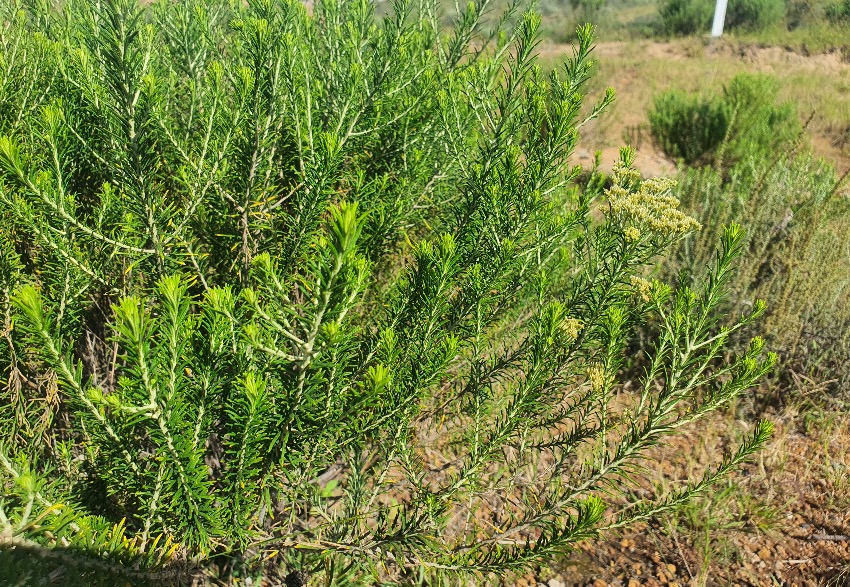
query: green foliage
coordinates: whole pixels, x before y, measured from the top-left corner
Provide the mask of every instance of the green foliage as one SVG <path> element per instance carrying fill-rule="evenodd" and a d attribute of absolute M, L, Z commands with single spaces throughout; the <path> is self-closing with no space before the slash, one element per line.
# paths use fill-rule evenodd
<path fill-rule="evenodd" d="M 681 35 L 708 34 L 714 13 L 715 4 L 714 0 L 661 0 L 659 7 L 662 30 L 668 35 L 676 36 Z M 786 15 L 785 0 L 733 0 L 728 3 L 724 24 L 724 30 L 738 30 L 751 31 L 764 29 L 779 23 Z"/>
<path fill-rule="evenodd" d="M 664 33 L 671 36 L 699 34 L 708 32 L 713 14 L 713 3 L 709 0 L 662 0 L 659 4 L 659 12 L 661 19 L 661 28 Z"/>
<path fill-rule="evenodd" d="M 832 22 L 845 23 L 850 21 L 850 1 L 846 0 L 840 0 L 840 1 L 832 3 L 826 6 L 824 12 L 827 19 Z"/>
<path fill-rule="evenodd" d="M 689 95 L 676 89 L 658 96 L 648 116 L 652 135 L 661 150 L 671 157 L 681 160 L 688 165 L 715 163 L 731 164 L 746 156 L 765 156 L 788 147 L 798 138 L 802 130 L 795 108 L 791 103 L 777 103 L 779 86 L 775 78 L 760 74 L 739 74 L 728 83 L 720 96 L 707 96 Z"/>
<path fill-rule="evenodd" d="M 570 0 L 570 4 L 574 10 L 580 11 L 586 17 L 592 17 L 604 6 L 605 0 Z"/>
<path fill-rule="evenodd" d="M 680 90 L 672 90 L 656 96 L 653 108 L 648 114 L 650 128 L 653 138 L 661 150 L 669 156 L 690 165 L 708 162 L 723 142 L 728 130 L 731 116 L 726 104 L 720 99 L 688 94 Z"/>
<path fill-rule="evenodd" d="M 676 191 L 687 211 L 694 214 L 704 229 L 687 241 L 667 266 L 668 276 L 678 274 L 685 280 L 699 276 L 701 266 L 712 256 L 713 242 L 729 219 L 741 219 L 746 227 L 745 254 L 738 274 L 731 284 L 730 303 L 745 303 L 757 296 L 773 300 L 762 327 L 768 343 L 778 350 L 783 367 L 776 372 L 782 389 L 793 386 L 795 373 L 819 382 L 827 382 L 834 393 L 846 393 L 850 387 L 850 372 L 845 361 L 850 348 L 850 300 L 847 287 L 850 282 L 850 273 L 843 229 L 850 220 L 850 208 L 840 195 L 838 180 L 832 167 L 805 154 L 776 154 L 770 162 L 757 156 L 743 160 L 723 174 L 711 168 L 686 170 Z"/>
<path fill-rule="evenodd" d="M 765 442 L 771 427 L 763 421 L 735 452 L 697 479 L 666 495 L 638 497 L 633 489 L 645 450 L 739 395 L 767 372 L 775 360 L 758 337 L 736 356 L 725 343 L 765 311 L 759 300 L 736 322 L 721 327 L 716 318 L 745 236 L 735 224 L 724 231 L 703 283 L 675 289 L 639 276 L 698 224 L 678 209 L 669 180 L 641 180 L 626 149 L 605 191 L 598 175 L 585 191 L 572 185 L 578 171 L 567 165 L 581 126 L 612 101 L 610 92 L 584 116 L 583 92 L 591 75 L 592 28 L 580 27 L 575 54 L 547 78 L 534 61 L 540 17 L 510 8 L 493 31 L 481 27 L 488 2 L 470 3 L 447 34 L 441 31 L 434 6 L 398 1 L 384 18 L 366 0 L 327 0 L 308 10 L 296 0 L 160 2 L 143 8 L 134 0 L 4 3 L 0 45 L 0 226 L 3 339 L 0 361 L 5 398 L 0 415 L 0 546 L 4 571 L 35 582 L 61 576 L 65 584 L 186 583 L 204 575 L 226 582 L 268 579 L 331 584 L 429 583 L 443 576 L 481 580 L 527 568 L 600 533 L 671 511 L 728 474 Z M 655 325 L 645 373 L 632 394 L 615 397 L 628 339 L 645 320 Z M 624 496 L 615 507 L 604 501 L 613 490 Z"/>
<path fill-rule="evenodd" d="M 784 19 L 786 12 L 786 0 L 733 0 L 728 3 L 725 21 L 725 26 L 732 30 L 761 30 L 777 24 Z"/>

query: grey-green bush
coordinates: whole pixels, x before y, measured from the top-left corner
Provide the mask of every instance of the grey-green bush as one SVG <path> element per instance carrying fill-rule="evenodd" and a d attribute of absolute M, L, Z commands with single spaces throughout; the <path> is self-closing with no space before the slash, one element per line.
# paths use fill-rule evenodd
<path fill-rule="evenodd" d="M 776 372 L 777 390 L 786 390 L 794 385 L 793 372 L 825 385 L 836 395 L 848 399 L 850 391 L 850 369 L 846 360 L 850 351 L 850 252 L 847 247 L 846 228 L 850 222 L 850 204 L 838 189 L 838 178 L 832 167 L 808 154 L 775 153 L 772 159 L 756 156 L 744 159 L 723 174 L 712 168 L 688 169 L 682 175 L 676 191 L 684 209 L 699 219 L 702 229 L 686 241 L 668 261 L 665 275 L 672 280 L 676 276 L 699 277 L 712 256 L 712 243 L 731 219 L 739 219 L 747 230 L 743 261 L 731 283 L 730 306 L 743 305 L 762 297 L 773 301 L 768 310 L 764 330 L 766 338 L 780 355 L 781 366 Z"/>

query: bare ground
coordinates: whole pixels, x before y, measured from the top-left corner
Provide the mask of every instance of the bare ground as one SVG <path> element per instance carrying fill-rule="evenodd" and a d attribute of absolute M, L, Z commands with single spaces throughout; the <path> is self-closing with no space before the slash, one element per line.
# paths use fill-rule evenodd
<path fill-rule="evenodd" d="M 776 434 L 761 455 L 734 477 L 688 509 L 610 538 L 605 543 L 590 543 L 546 568 L 513 582 L 518 587 L 547 584 L 551 587 L 671 587 L 700 586 L 805 587 L 850 585 L 850 457 L 850 417 L 846 414 L 819 412 L 816 419 L 795 409 L 787 408 L 770 416 L 776 424 Z M 655 471 L 659 490 L 696 475 L 708 465 L 717 462 L 723 452 L 735 447 L 735 439 L 747 426 L 727 413 L 708 420 L 659 448 L 647 465 Z"/>

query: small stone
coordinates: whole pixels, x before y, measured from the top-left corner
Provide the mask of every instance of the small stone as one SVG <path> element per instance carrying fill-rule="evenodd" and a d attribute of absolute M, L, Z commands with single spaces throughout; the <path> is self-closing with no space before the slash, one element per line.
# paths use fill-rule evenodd
<path fill-rule="evenodd" d="M 627 587 L 640 587 L 640 583 L 635 579 L 630 579 L 628 582 L 628 583 Z"/>
<path fill-rule="evenodd" d="M 528 581 L 524 578 L 520 578 L 516 583 L 516 587 L 529 587 L 529 585 Z"/>
<path fill-rule="evenodd" d="M 602 579 L 598 578 L 596 579 L 595 579 L 593 583 L 593 587 L 608 587 L 608 584 Z"/>
<path fill-rule="evenodd" d="M 676 565 L 672 564 L 673 563 L 668 563 L 666 566 L 668 573 L 674 576 L 675 576 L 677 569 Z"/>
<path fill-rule="evenodd" d="M 559 579 L 557 578 L 553 578 L 548 581 L 548 587 L 566 587 L 565 583 Z"/>

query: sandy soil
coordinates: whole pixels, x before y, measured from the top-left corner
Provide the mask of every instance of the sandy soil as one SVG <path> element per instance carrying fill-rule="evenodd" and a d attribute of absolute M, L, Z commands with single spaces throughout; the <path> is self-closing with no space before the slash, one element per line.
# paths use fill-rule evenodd
<path fill-rule="evenodd" d="M 605 542 L 584 545 L 579 551 L 512 583 L 518 587 L 537 585 L 553 587 L 678 587 L 692 586 L 813 587 L 821 586 L 844 587 L 850 585 L 850 456 L 844 447 L 850 446 L 850 418 L 845 414 L 825 427 L 801 426 L 801 414 L 794 409 L 770 416 L 778 427 L 771 443 L 755 461 L 684 514 L 669 516 L 610 538 Z M 659 482 L 685 479 L 720 457 L 721 452 L 734 446 L 734 430 L 745 430 L 744 423 L 720 414 L 658 448 L 650 465 L 658 470 Z M 705 438 L 719 437 L 719 443 L 706 444 Z M 708 519 L 716 519 L 716 526 L 710 526 Z"/>

